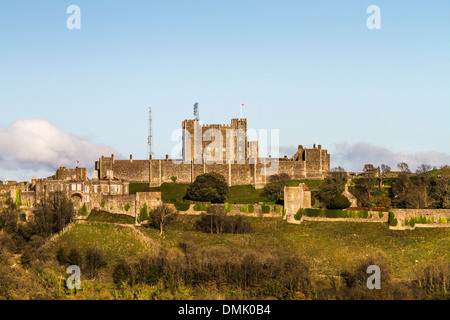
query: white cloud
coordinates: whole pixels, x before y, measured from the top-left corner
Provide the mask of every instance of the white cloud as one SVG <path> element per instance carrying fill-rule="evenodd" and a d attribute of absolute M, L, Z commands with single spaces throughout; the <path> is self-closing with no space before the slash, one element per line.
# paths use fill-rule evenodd
<path fill-rule="evenodd" d="M 91 171 L 95 162 L 102 155 L 108 155 L 115 153 L 113 148 L 102 144 L 92 144 L 85 138 L 67 133 L 51 124 L 49 121 L 38 119 L 26 119 L 22 120 L 18 120 L 9 127 L 0 127 L 0 179 L 24 179 L 24 173 L 31 174 L 35 172 L 37 176 L 47 175 L 52 173 L 60 166 L 74 167 L 76 160 L 80 161 L 79 167 L 86 167 Z M 29 180 L 32 177 L 28 176 L 25 180 Z"/>
<path fill-rule="evenodd" d="M 337 166 L 342 166 L 348 171 L 362 171 L 364 164 L 373 164 L 374 166 L 378 166 L 383 163 L 391 166 L 392 170 L 397 170 L 397 163 L 404 162 L 408 164 L 411 171 L 415 171 L 419 165 L 424 164 L 439 167 L 443 165 L 450 164 L 450 155 L 443 153 L 434 151 L 420 152 L 415 152 L 417 153 L 407 151 L 393 152 L 386 148 L 376 146 L 366 143 L 361 142 L 353 144 L 345 143 L 339 143 L 335 144 L 335 150 L 331 154 L 332 167 Z"/>

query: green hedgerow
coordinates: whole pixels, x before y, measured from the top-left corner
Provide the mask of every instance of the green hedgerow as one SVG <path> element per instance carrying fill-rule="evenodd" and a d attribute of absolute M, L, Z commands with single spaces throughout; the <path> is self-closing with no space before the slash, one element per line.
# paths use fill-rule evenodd
<path fill-rule="evenodd" d="M 299 208 L 297 212 L 294 216 L 294 219 L 300 221 L 303 215 L 303 213 L 304 209 L 300 208 Z"/>
<path fill-rule="evenodd" d="M 181 202 L 178 202 L 174 203 L 175 208 L 179 211 L 188 211 L 190 207 L 190 203 Z"/>
<path fill-rule="evenodd" d="M 197 211 L 206 211 L 209 205 L 207 204 L 202 204 L 198 203 L 194 205 L 194 210 Z"/>
<path fill-rule="evenodd" d="M 399 221 L 395 218 L 395 214 L 391 212 L 389 212 L 389 225 L 392 226 L 397 226 L 398 222 Z"/>

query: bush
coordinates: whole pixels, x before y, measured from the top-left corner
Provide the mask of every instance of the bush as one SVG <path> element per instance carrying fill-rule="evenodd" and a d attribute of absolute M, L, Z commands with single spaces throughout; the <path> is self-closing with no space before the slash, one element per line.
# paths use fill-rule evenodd
<path fill-rule="evenodd" d="M 297 212 L 294 216 L 294 219 L 298 221 L 300 221 L 302 219 L 303 213 L 303 209 L 301 208 L 299 208 Z"/>
<path fill-rule="evenodd" d="M 273 210 L 275 213 L 281 213 L 281 207 L 275 206 L 274 205 Z"/>
<path fill-rule="evenodd" d="M 78 210 L 78 214 L 82 216 L 86 216 L 88 213 L 88 211 L 85 203 L 83 203 L 82 207 Z"/>
<path fill-rule="evenodd" d="M 440 224 L 447 224 L 448 222 L 447 218 L 443 217 L 444 218 L 440 218 L 439 221 Z"/>
<path fill-rule="evenodd" d="M 233 210 L 233 205 L 229 204 L 228 204 L 224 206 L 224 208 L 226 212 L 231 213 Z"/>
<path fill-rule="evenodd" d="M 21 255 L 20 261 L 23 267 L 23 268 L 28 269 L 31 265 L 31 258 L 27 250 Z"/>
<path fill-rule="evenodd" d="M 344 195 L 340 194 L 341 195 L 334 196 L 326 199 L 325 202 L 327 209 L 345 209 L 349 207 L 350 207 L 351 203 L 350 202 Z"/>
<path fill-rule="evenodd" d="M 61 265 L 65 265 L 66 263 L 66 257 L 65 252 L 63 247 L 59 247 L 56 257 L 58 261 L 59 264 Z"/>
<path fill-rule="evenodd" d="M 105 208 L 106 202 L 103 198 L 100 203 L 100 206 L 103 208 Z"/>
<path fill-rule="evenodd" d="M 255 205 L 252 204 L 248 205 L 248 213 L 254 213 L 254 206 Z"/>
<path fill-rule="evenodd" d="M 107 263 L 103 253 L 100 249 L 94 248 L 89 248 L 86 250 L 85 259 L 85 270 L 89 278 L 91 279 L 95 278 L 99 270 L 100 269 L 105 267 Z"/>
<path fill-rule="evenodd" d="M 240 208 L 240 212 L 243 213 L 248 213 L 248 206 L 241 206 Z"/>
<path fill-rule="evenodd" d="M 80 251 L 76 248 L 72 248 L 67 259 L 68 264 L 71 265 L 75 265 L 81 267 L 82 263 L 82 256 Z"/>
<path fill-rule="evenodd" d="M 207 173 L 201 175 L 197 177 L 195 181 L 188 187 L 186 195 L 188 198 L 197 201 L 202 201 L 216 203 L 223 203 L 229 191 L 227 183 L 222 175 L 215 173 Z"/>
<path fill-rule="evenodd" d="M 188 211 L 190 207 L 190 203 L 181 202 L 178 202 L 174 203 L 175 208 L 179 211 Z"/>
<path fill-rule="evenodd" d="M 118 263 L 114 268 L 112 276 L 114 283 L 120 288 L 125 282 L 125 284 L 131 282 L 132 278 L 132 273 L 131 268 L 126 261 L 122 259 Z"/>
<path fill-rule="evenodd" d="M 127 213 L 130 209 L 130 204 L 128 203 L 126 203 L 124 207 L 124 209 Z"/>
<path fill-rule="evenodd" d="M 140 208 L 140 212 L 137 218 L 137 222 L 140 223 L 149 219 L 149 212 L 147 207 L 147 203 L 144 203 L 142 207 Z"/>
<path fill-rule="evenodd" d="M 196 223 L 196 230 L 201 232 L 208 233 L 215 233 L 220 234 L 224 233 L 239 234 L 253 233 L 254 231 L 253 227 L 249 221 L 245 220 L 243 216 L 227 216 L 225 212 L 225 214 L 202 214 L 200 218 Z"/>
<path fill-rule="evenodd" d="M 266 214 L 270 213 L 270 206 L 266 205 L 262 205 L 261 208 L 260 213 Z"/>
<path fill-rule="evenodd" d="M 380 219 L 382 219 L 384 217 L 384 213 L 380 211 L 378 213 Z"/>
<path fill-rule="evenodd" d="M 391 212 L 389 212 L 389 225 L 392 226 L 397 226 L 398 222 L 399 221 L 395 218 L 395 214 Z"/>
<path fill-rule="evenodd" d="M 194 205 L 194 210 L 197 211 L 206 211 L 209 206 L 208 204 L 201 204 L 199 203 Z"/>

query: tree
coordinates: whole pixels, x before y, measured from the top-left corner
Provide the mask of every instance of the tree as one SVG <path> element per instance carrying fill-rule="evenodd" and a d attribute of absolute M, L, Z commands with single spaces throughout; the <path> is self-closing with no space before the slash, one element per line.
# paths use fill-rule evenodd
<path fill-rule="evenodd" d="M 383 187 L 383 182 L 387 175 L 387 174 L 391 172 L 391 167 L 385 164 L 381 164 L 381 168 L 378 168 L 380 173 L 380 174 L 377 178 L 379 186 L 380 191 L 382 191 Z"/>
<path fill-rule="evenodd" d="M 269 178 L 269 183 L 265 185 L 263 190 L 262 195 L 277 202 L 279 202 L 283 196 L 284 188 L 288 183 L 290 181 L 290 177 L 289 175 L 285 173 L 280 173 L 282 174 L 271 175 Z"/>
<path fill-rule="evenodd" d="M 49 235 L 63 230 L 66 225 L 73 220 L 76 214 L 71 200 L 62 192 L 50 193 L 49 197 L 44 200 L 36 209 L 33 221 L 33 229 L 38 233 Z"/>
<path fill-rule="evenodd" d="M 335 167 L 330 170 L 330 175 L 332 178 L 339 179 L 345 179 L 346 181 L 347 175 L 348 175 L 346 171 L 343 167 L 339 166 L 337 167 Z"/>
<path fill-rule="evenodd" d="M 201 175 L 197 177 L 195 181 L 188 187 L 186 195 L 189 199 L 197 201 L 202 201 L 216 203 L 222 203 L 224 202 L 229 191 L 228 186 L 223 176 L 219 174 L 215 173 L 207 173 Z"/>
<path fill-rule="evenodd" d="M 16 196 L 15 205 L 18 209 L 22 204 L 21 197 L 21 193 L 19 188 L 17 188 L 16 191 Z"/>
<path fill-rule="evenodd" d="M 150 224 L 152 225 L 160 230 L 160 236 L 164 238 L 164 229 L 170 222 L 175 220 L 178 216 L 178 212 L 170 206 L 166 204 L 163 203 L 150 212 Z"/>
<path fill-rule="evenodd" d="M 363 206 L 370 206 L 370 205 L 372 201 L 372 191 L 375 183 L 375 179 L 374 177 L 369 175 L 369 176 L 364 177 L 357 179 L 355 185 L 356 193 L 355 195 Z"/>
<path fill-rule="evenodd" d="M 67 261 L 69 264 L 70 265 L 75 265 L 81 267 L 82 263 L 82 256 L 79 250 L 79 249 L 75 248 L 71 248 Z"/>
<path fill-rule="evenodd" d="M 411 182 L 409 178 L 409 174 L 407 172 L 403 172 L 398 175 L 398 176 L 393 183 L 392 186 L 391 190 L 392 194 L 392 202 L 395 207 L 406 208 L 408 192 L 410 191 L 411 186 Z"/>
<path fill-rule="evenodd" d="M 405 173 L 411 173 L 410 169 L 409 168 L 408 164 L 407 164 L 403 162 L 398 164 L 397 165 L 397 166 L 400 172 Z"/>
<path fill-rule="evenodd" d="M 86 250 L 84 266 L 89 278 L 91 279 L 95 278 L 99 270 L 100 269 L 106 266 L 106 260 L 103 253 L 100 249 L 91 247 Z"/>
<path fill-rule="evenodd" d="M 347 173 L 343 174 L 343 172 L 339 171 L 334 171 L 337 173 L 330 176 L 331 177 L 327 177 L 319 187 L 317 191 L 317 197 L 323 204 L 327 205 L 331 200 L 333 198 L 339 197 L 344 192 L 347 181 Z"/>
<path fill-rule="evenodd" d="M 422 164 L 419 166 L 418 167 L 416 171 L 417 174 L 424 174 L 432 170 L 432 166 L 427 164 Z"/>
<path fill-rule="evenodd" d="M 341 194 L 330 198 L 325 201 L 327 209 L 345 209 L 349 207 L 350 207 L 351 203 L 350 202 L 344 195 Z"/>

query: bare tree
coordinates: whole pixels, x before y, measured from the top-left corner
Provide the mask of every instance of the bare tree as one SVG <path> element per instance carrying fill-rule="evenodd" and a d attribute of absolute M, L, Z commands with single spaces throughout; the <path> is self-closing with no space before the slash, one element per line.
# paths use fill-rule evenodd
<path fill-rule="evenodd" d="M 160 232 L 160 236 L 164 238 L 164 227 L 169 223 L 177 218 L 178 214 L 178 212 L 170 206 L 166 204 L 163 203 L 150 212 L 150 222 L 154 227 L 159 228 Z"/>
<path fill-rule="evenodd" d="M 381 164 L 381 169 L 379 166 L 378 169 L 380 173 L 380 174 L 378 178 L 379 187 L 380 191 L 383 189 L 383 182 L 387 175 L 387 174 L 391 172 L 391 167 L 385 164 Z"/>
<path fill-rule="evenodd" d="M 403 173 L 411 173 L 411 172 L 408 165 L 406 163 L 402 162 L 402 163 L 397 164 L 398 169 Z"/>
<path fill-rule="evenodd" d="M 417 168 L 416 172 L 417 174 L 421 174 L 426 173 L 432 170 L 432 166 L 427 164 L 422 164 Z"/>

